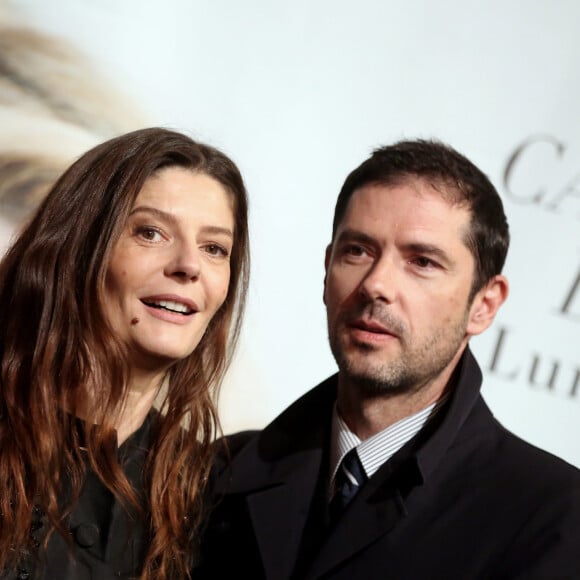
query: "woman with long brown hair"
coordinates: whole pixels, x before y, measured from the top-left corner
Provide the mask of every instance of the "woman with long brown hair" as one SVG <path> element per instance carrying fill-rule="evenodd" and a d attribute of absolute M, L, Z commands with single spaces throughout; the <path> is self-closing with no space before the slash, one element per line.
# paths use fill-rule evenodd
<path fill-rule="evenodd" d="M 212 461 L 211 444 L 218 425 L 213 395 L 224 374 L 239 330 L 248 278 L 247 194 L 238 169 L 223 153 L 175 132 L 154 128 L 133 132 L 102 144 L 85 154 L 62 175 L 0 264 L 0 566 L 0 578 L 52 578 L 81 580 L 87 578 L 187 578 L 195 559 L 196 536 L 203 516 L 202 493 Z"/>

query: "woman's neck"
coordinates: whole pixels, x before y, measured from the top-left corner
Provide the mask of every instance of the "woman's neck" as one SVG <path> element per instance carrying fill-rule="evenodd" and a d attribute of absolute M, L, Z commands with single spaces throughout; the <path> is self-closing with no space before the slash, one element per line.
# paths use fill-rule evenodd
<path fill-rule="evenodd" d="M 164 378 L 167 372 L 153 374 L 133 370 L 127 388 L 127 394 L 124 401 L 120 403 L 117 412 L 113 412 L 113 417 L 109 416 L 117 433 L 117 442 L 119 446 L 131 436 L 141 425 L 152 408 L 159 393 L 164 384 Z M 106 401 L 95 400 L 90 394 L 98 387 L 94 385 L 84 390 L 84 397 L 76 400 L 76 404 L 65 407 L 66 411 L 84 421 L 93 423 L 102 421 L 103 417 L 99 413 Z"/>
<path fill-rule="evenodd" d="M 152 408 L 157 392 L 145 393 L 130 391 L 127 396 L 126 403 L 115 425 L 117 433 L 117 442 L 119 446 L 135 432 L 139 428 Z"/>
<path fill-rule="evenodd" d="M 155 376 L 133 373 L 130 382 L 127 397 L 124 405 L 115 425 L 117 432 L 117 437 L 119 446 L 132 434 L 141 426 L 145 418 L 153 406 L 163 381 L 163 376 L 157 375 Z"/>

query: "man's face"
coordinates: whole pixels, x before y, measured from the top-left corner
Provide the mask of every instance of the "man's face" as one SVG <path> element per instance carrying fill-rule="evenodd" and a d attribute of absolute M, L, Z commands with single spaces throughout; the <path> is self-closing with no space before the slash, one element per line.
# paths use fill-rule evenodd
<path fill-rule="evenodd" d="M 367 394 L 414 392 L 432 383 L 454 367 L 468 340 L 470 313 L 469 296 L 475 269 L 475 261 L 464 240 L 469 228 L 470 214 L 464 206 L 453 205 L 425 181 L 415 177 L 397 185 L 369 184 L 355 191 L 331 246 L 327 249 L 325 290 L 330 346 L 339 366 L 341 380 L 355 384 Z"/>

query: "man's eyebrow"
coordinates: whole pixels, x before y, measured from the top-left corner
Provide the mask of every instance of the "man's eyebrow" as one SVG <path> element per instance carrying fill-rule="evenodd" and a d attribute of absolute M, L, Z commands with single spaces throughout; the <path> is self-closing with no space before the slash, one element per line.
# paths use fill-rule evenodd
<path fill-rule="evenodd" d="M 149 206 L 137 206 L 130 212 L 130 216 L 140 213 L 150 214 L 161 220 L 166 222 L 173 226 L 178 226 L 178 219 L 174 214 Z M 205 233 L 220 235 L 225 235 L 233 239 L 234 235 L 232 230 L 230 228 L 211 225 L 206 225 L 200 229 Z"/>
<path fill-rule="evenodd" d="M 435 257 L 446 265 L 450 266 L 455 264 L 455 261 L 450 257 L 448 253 L 438 246 L 433 244 L 416 242 L 403 244 L 403 249 L 408 252 L 418 254 L 422 254 Z"/>
<path fill-rule="evenodd" d="M 358 230 L 350 229 L 344 229 L 337 237 L 335 241 L 339 243 L 348 242 L 358 242 L 366 244 L 372 244 L 377 243 L 375 239 L 367 234 Z"/>
<path fill-rule="evenodd" d="M 409 253 L 422 254 L 436 258 L 444 265 L 450 267 L 455 265 L 455 260 L 444 250 L 439 246 L 431 243 L 415 242 L 409 242 L 401 246 L 402 250 Z M 378 243 L 375 238 L 359 230 L 351 229 L 344 229 L 337 237 L 336 242 L 341 243 L 356 242 L 369 245 Z"/>

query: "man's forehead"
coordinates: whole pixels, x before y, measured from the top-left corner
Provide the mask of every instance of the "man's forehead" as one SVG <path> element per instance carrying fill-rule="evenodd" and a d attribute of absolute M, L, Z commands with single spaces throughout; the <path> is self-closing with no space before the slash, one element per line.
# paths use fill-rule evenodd
<path fill-rule="evenodd" d="M 370 181 L 359 186 L 352 193 L 351 200 L 355 197 L 357 192 L 370 188 L 378 188 L 386 191 L 406 187 L 419 195 L 432 195 L 436 193 L 445 201 L 452 205 L 468 205 L 462 192 L 461 184 L 451 179 L 442 176 L 432 175 L 400 174 L 391 177 L 387 180 L 382 180 Z"/>
<path fill-rule="evenodd" d="M 373 182 L 356 189 L 351 196 L 342 220 L 338 225 L 335 240 L 346 230 L 352 231 L 359 228 L 353 221 L 364 220 L 363 234 L 365 228 L 373 224 L 379 232 L 383 223 L 389 221 L 392 212 L 399 212 L 399 218 L 409 226 L 409 236 L 416 230 L 426 233 L 444 232 L 449 235 L 455 229 L 460 242 L 469 247 L 472 215 L 466 202 L 457 203 L 457 194 L 447 195 L 448 190 L 443 191 L 425 178 L 414 176 L 388 183 Z M 404 204 L 405 211 L 400 213 L 401 205 Z"/>
<path fill-rule="evenodd" d="M 456 188 L 441 181 L 433 181 L 423 177 L 415 176 L 409 176 L 386 183 L 377 181 L 365 184 L 354 190 L 346 206 L 343 221 L 355 206 L 358 212 L 372 201 L 378 202 L 387 208 L 393 191 L 399 194 L 404 193 L 402 199 L 393 200 L 392 204 L 398 204 L 407 199 L 417 201 L 419 208 L 422 200 L 428 203 L 437 203 L 442 202 L 451 209 L 460 211 L 460 213 L 470 214 L 471 212 L 468 202 Z"/>

